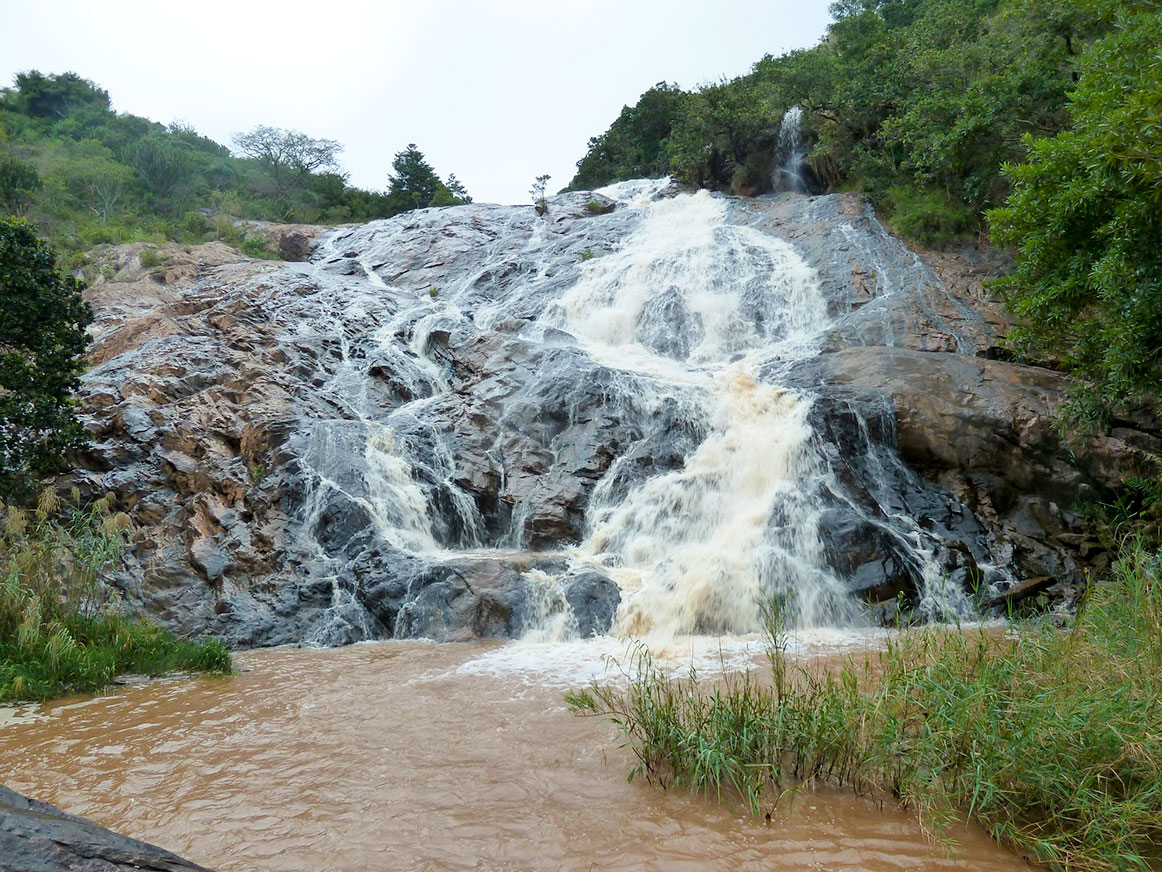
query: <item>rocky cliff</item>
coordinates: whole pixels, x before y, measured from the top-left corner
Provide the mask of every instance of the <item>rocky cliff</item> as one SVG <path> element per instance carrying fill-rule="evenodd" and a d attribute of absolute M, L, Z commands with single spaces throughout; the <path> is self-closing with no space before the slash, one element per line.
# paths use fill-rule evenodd
<path fill-rule="evenodd" d="M 115 275 L 87 292 L 98 317 L 81 399 L 92 443 L 74 480 L 89 497 L 111 491 L 134 522 L 132 549 L 116 581 L 130 600 L 181 633 L 215 632 L 234 645 L 339 644 L 370 638 L 566 635 L 626 631 L 720 632 L 752 629 L 756 594 L 787 593 L 802 623 L 862 620 L 859 603 L 905 602 L 929 617 L 966 614 L 1013 589 L 1052 588 L 1064 596 L 1103 558 L 1080 524 L 1076 501 L 1102 493 L 1160 447 L 1155 435 L 1124 428 L 1085 444 L 1065 444 L 1051 425 L 1065 385 L 1057 373 L 991 359 L 1006 320 L 979 282 L 992 266 L 971 256 L 918 256 L 889 235 L 854 197 L 785 194 L 737 201 L 643 183 L 551 199 L 544 218 L 531 208 L 480 205 L 424 210 L 359 227 L 292 230 L 296 262 L 253 261 L 220 244 L 169 250 L 165 265 L 145 271 L 137 246 L 114 251 Z"/>

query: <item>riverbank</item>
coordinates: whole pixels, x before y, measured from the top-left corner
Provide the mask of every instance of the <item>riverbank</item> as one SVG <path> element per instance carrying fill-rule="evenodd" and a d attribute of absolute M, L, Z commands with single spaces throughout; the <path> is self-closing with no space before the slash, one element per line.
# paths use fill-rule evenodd
<path fill-rule="evenodd" d="M 231 672 L 231 655 L 218 640 L 181 640 L 149 620 L 122 612 L 114 591 L 101 580 L 101 573 L 120 559 L 129 517 L 110 513 L 110 501 L 100 500 L 87 511 L 61 512 L 61 506 L 49 491 L 35 510 L 27 511 L 0 503 L 0 702 L 45 699 L 71 694 L 102 691 L 126 673 L 156 676 L 179 670 L 223 674 Z"/>
<path fill-rule="evenodd" d="M 222 872 L 279 872 L 442 869 L 665 870 L 800 870 L 814 865 L 831 870 L 973 870 L 1015 872 L 1028 868 L 975 828 L 954 831 L 961 848 L 951 855 L 926 840 L 914 815 L 831 790 L 808 796 L 773 824 L 684 791 L 656 792 L 640 781 L 626 784 L 629 750 L 610 746 L 616 731 L 601 719 L 571 717 L 560 697 L 565 687 L 601 676 L 611 639 L 559 646 L 488 642 L 443 645 L 421 642 L 378 642 L 324 650 L 284 648 L 240 653 L 235 676 L 125 687 L 105 696 L 35 705 L 0 731 L 0 751 L 9 787 Z M 695 641 L 698 667 L 709 676 L 718 657 L 716 639 Z M 866 641 L 821 636 L 813 649 L 822 654 Z M 690 644 L 674 647 L 672 667 L 690 659 Z M 729 652 L 731 665 L 747 656 L 741 646 Z M 761 641 L 750 653 L 762 657 Z"/>
<path fill-rule="evenodd" d="M 777 613 L 771 616 L 771 680 L 750 673 L 710 687 L 693 677 L 674 679 L 642 656 L 640 675 L 627 690 L 601 684 L 568 695 L 576 710 L 607 715 L 619 725 L 638 761 L 631 770 L 657 785 L 687 787 L 711 796 L 740 796 L 754 813 L 772 814 L 785 790 L 807 783 L 850 789 L 860 795 L 891 796 L 916 810 L 928 833 L 943 839 L 949 822 L 966 813 L 1000 842 L 1057 870 L 1154 868 L 1162 851 L 1162 557 L 1129 548 L 1107 584 L 1092 586 L 1068 633 L 1049 623 L 1022 625 L 1002 635 L 976 630 L 925 629 L 898 636 L 879 655 L 851 658 L 837 668 L 791 659 Z"/>

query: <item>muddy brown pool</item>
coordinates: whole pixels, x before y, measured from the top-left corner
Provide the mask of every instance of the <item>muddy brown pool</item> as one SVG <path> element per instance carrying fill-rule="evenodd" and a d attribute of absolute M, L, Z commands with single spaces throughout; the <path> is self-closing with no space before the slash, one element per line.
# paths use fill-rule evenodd
<path fill-rule="evenodd" d="M 961 847 L 952 855 L 926 841 L 913 814 L 842 794 L 821 791 L 799 797 L 791 812 L 767 823 L 710 800 L 626 781 L 630 752 L 617 747 L 615 727 L 601 720 L 570 715 L 560 699 L 566 683 L 510 669 L 509 647 L 384 642 L 327 650 L 274 649 L 241 654 L 236 677 L 163 682 L 121 689 L 107 696 L 70 700 L 23 712 L 0 727 L 0 783 L 224 872 L 311 870 L 884 870 L 919 869 L 1017 870 L 1030 868 L 971 828 L 953 833 Z"/>

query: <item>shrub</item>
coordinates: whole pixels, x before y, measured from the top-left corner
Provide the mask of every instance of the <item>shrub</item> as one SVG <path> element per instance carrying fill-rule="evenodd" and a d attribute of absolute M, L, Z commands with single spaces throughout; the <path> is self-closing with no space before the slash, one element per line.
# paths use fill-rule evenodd
<path fill-rule="evenodd" d="M 241 246 L 243 239 L 243 233 L 235 224 L 233 220 L 224 215 L 217 215 L 214 219 L 214 224 L 218 239 L 232 246 Z"/>
<path fill-rule="evenodd" d="M 241 248 L 244 253 L 250 257 L 262 259 L 277 259 L 277 255 L 270 251 L 267 244 L 267 240 L 262 236 L 246 236 L 242 241 Z"/>
<path fill-rule="evenodd" d="M 167 259 L 160 250 L 154 247 L 146 247 L 140 252 L 139 259 L 141 266 L 146 269 L 153 269 L 163 265 Z"/>
<path fill-rule="evenodd" d="M 897 186 L 889 189 L 883 203 L 893 230 L 900 236 L 932 248 L 942 248 L 963 240 L 975 232 L 979 225 L 978 215 L 968 206 L 958 200 L 951 199 L 940 191 L 914 187 Z"/>
<path fill-rule="evenodd" d="M 129 523 L 128 515 L 111 513 L 112 497 L 99 501 L 88 511 L 67 511 L 61 516 L 59 503 L 51 492 L 44 492 L 35 511 L 29 512 L 0 503 L 0 700 L 42 699 L 71 692 L 94 692 L 108 686 L 118 674 L 129 672 L 154 675 L 178 669 L 225 673 L 231 671 L 230 654 L 218 641 L 180 640 L 150 622 L 123 613 L 112 590 L 101 582 L 100 573 L 120 557 Z"/>

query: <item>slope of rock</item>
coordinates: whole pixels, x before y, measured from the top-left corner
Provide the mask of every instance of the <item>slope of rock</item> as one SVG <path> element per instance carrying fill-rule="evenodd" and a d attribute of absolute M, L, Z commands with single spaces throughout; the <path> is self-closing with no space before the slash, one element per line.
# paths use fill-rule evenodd
<path fill-rule="evenodd" d="M 249 261 L 218 245 L 185 251 L 173 271 L 146 277 L 129 269 L 88 292 L 97 314 L 92 369 L 85 375 L 82 400 L 92 443 L 76 481 L 89 496 L 112 490 L 137 527 L 128 564 L 117 580 L 129 600 L 183 633 L 215 632 L 234 645 L 335 644 L 380 637 L 516 636 L 553 626 L 560 633 L 606 633 L 623 598 L 637 598 L 641 578 L 668 573 L 665 558 L 643 575 L 633 563 L 652 547 L 601 533 L 636 501 L 649 508 L 648 489 L 689 490 L 695 454 L 707 455 L 723 435 L 714 376 L 703 365 L 714 334 L 723 373 L 754 360 L 753 376 L 730 375 L 739 398 L 762 399 L 764 416 L 793 395 L 808 439 L 792 458 L 797 496 L 777 483 L 750 540 L 764 584 L 811 576 L 832 587 L 823 619 L 853 619 L 836 597 L 957 601 L 927 604 L 933 618 L 1036 575 L 1075 585 L 1096 554 L 1083 537 L 1073 503 L 1108 487 L 1148 453 L 1150 433 L 1112 435 L 1082 450 L 1062 444 L 1049 423 L 1064 386 L 1056 373 L 987 359 L 1006 323 L 975 277 L 985 269 L 947 255 L 928 261 L 899 244 L 854 197 L 781 195 L 753 200 L 675 199 L 672 213 L 717 215 L 687 247 L 680 219 L 661 235 L 651 230 L 673 188 L 643 183 L 602 194 L 563 194 L 542 219 L 530 208 L 477 205 L 421 211 L 321 235 L 308 262 Z M 687 630 L 739 630 L 747 619 L 712 616 L 717 589 L 682 619 Z M 733 326 L 713 323 L 719 309 L 684 286 L 690 270 L 700 271 L 707 293 L 731 295 Z M 583 330 L 609 331 L 614 314 L 630 326 L 618 345 L 596 347 Z M 792 294 L 821 306 L 810 318 L 785 310 Z M 805 339 L 794 332 L 807 322 L 826 325 Z M 633 245 L 666 249 L 638 255 Z"/>

